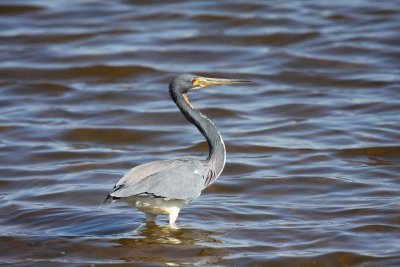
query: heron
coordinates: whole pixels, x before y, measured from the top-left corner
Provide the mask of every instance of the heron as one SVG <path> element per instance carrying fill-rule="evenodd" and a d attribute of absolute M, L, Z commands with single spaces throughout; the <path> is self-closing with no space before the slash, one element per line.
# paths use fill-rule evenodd
<path fill-rule="evenodd" d="M 104 203 L 111 198 L 114 201 L 120 199 L 127 201 L 131 205 L 146 214 L 145 222 L 154 222 L 158 215 L 168 215 L 170 228 L 177 228 L 176 220 L 181 209 L 193 200 L 199 197 L 202 191 L 213 183 L 220 175 L 224 168 L 226 160 L 226 151 L 223 139 L 213 122 L 195 108 L 189 100 L 188 93 L 204 88 L 217 85 L 245 83 L 250 81 L 235 79 L 229 79 L 209 78 L 191 74 L 180 74 L 169 83 L 169 94 L 186 119 L 194 125 L 206 139 L 208 146 L 208 157 L 201 159 L 193 157 L 185 157 L 156 161 L 136 166 L 127 172 L 114 186 L 105 199 Z"/>

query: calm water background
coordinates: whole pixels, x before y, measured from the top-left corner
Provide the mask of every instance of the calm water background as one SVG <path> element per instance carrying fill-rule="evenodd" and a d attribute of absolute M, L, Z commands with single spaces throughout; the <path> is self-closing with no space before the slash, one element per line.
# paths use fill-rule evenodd
<path fill-rule="evenodd" d="M 136 1 L 42 0 L 20 1 L 4 0 L 0 5 L 0 264 L 22 266 L 105 266 L 363 266 L 400 266 L 400 1 Z M 207 149 L 202 137 L 183 117 L 169 98 L 166 85 L 175 74 L 190 72 L 213 77 L 243 78 L 255 81 L 253 85 L 212 88 L 190 95 L 194 105 L 214 120 L 225 140 L 228 152 L 227 166 L 222 176 L 195 201 L 183 210 L 179 218 L 180 230 L 170 230 L 162 216 L 156 226 L 149 226 L 136 234 L 130 232 L 143 221 L 143 215 L 122 202 L 96 209 L 112 185 L 130 168 L 149 161 L 189 155 L 204 156 Z"/>

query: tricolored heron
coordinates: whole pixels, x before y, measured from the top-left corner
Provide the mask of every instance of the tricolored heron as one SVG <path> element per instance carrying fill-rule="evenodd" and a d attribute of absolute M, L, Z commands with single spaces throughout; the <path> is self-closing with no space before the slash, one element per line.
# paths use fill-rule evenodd
<path fill-rule="evenodd" d="M 156 216 L 160 214 L 169 215 L 169 226 L 176 227 L 175 221 L 181 209 L 191 201 L 200 196 L 201 192 L 217 179 L 221 173 L 224 167 L 226 159 L 226 152 L 223 140 L 215 125 L 208 118 L 193 107 L 188 98 L 188 93 L 206 87 L 225 84 L 233 84 L 247 82 L 242 80 L 234 79 L 224 79 L 208 78 L 190 74 L 181 74 L 173 79 L 169 85 L 169 92 L 171 97 L 187 120 L 196 126 L 206 139 L 209 149 L 209 154 L 207 158 L 203 160 L 190 157 L 185 157 L 152 162 L 137 166 L 133 168 L 119 180 L 105 199 L 106 202 L 110 197 L 114 200 L 123 198 L 130 204 L 146 214 L 146 222 L 150 222 L 155 220 Z"/>

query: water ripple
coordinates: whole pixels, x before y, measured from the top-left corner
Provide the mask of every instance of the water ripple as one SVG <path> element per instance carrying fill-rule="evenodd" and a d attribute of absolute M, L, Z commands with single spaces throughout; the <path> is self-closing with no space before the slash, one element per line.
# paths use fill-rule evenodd
<path fill-rule="evenodd" d="M 6 1 L 0 3 L 0 84 L 1 90 L 0 111 L 0 246 L 3 255 L 0 264 L 24 266 L 102 265 L 183 266 L 399 266 L 400 154 L 399 49 L 398 34 L 400 10 L 395 1 L 292 1 L 288 2 L 234 1 L 225 2 L 199 1 L 60 1 Z M 245 86 L 209 88 L 189 95 L 193 104 L 213 120 L 222 133 L 228 152 L 227 165 L 221 178 L 180 213 L 178 230 L 169 229 L 163 217 L 157 223 L 132 233 L 143 221 L 144 215 L 119 202 L 97 209 L 111 187 L 129 168 L 149 161 L 191 155 L 205 158 L 208 151 L 202 136 L 189 124 L 170 100 L 167 86 L 172 76 L 182 72 L 193 72 L 205 76 L 249 79 L 255 82 Z"/>

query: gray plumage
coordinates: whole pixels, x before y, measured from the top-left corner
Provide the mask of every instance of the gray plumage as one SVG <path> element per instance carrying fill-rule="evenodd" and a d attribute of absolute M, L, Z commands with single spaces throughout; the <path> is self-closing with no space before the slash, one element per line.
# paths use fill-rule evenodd
<path fill-rule="evenodd" d="M 193 107 L 188 98 L 188 93 L 205 87 L 223 84 L 228 84 L 248 82 L 234 79 L 223 79 L 207 78 L 190 74 L 182 74 L 173 79 L 169 86 L 169 92 L 171 97 L 188 121 L 195 125 L 206 139 L 209 149 L 209 154 L 207 158 L 203 160 L 188 157 L 157 161 L 148 163 L 134 167 L 120 179 L 105 199 L 106 202 L 109 198 L 116 199 L 124 199 L 133 206 L 146 213 L 146 221 L 153 221 L 158 214 L 169 214 L 170 227 L 175 227 L 175 221 L 181 208 L 200 195 L 202 190 L 216 180 L 221 173 L 225 165 L 226 153 L 224 143 L 221 136 L 214 125 L 208 118 Z"/>
<path fill-rule="evenodd" d="M 198 159 L 188 158 L 179 158 L 175 159 L 152 162 L 137 166 L 133 168 L 125 175 L 121 178 L 115 186 L 118 189 L 110 193 L 111 197 L 122 198 L 137 195 L 161 198 L 167 200 L 174 199 L 191 200 L 197 198 L 201 193 L 204 184 L 203 180 L 204 166 Z"/>

